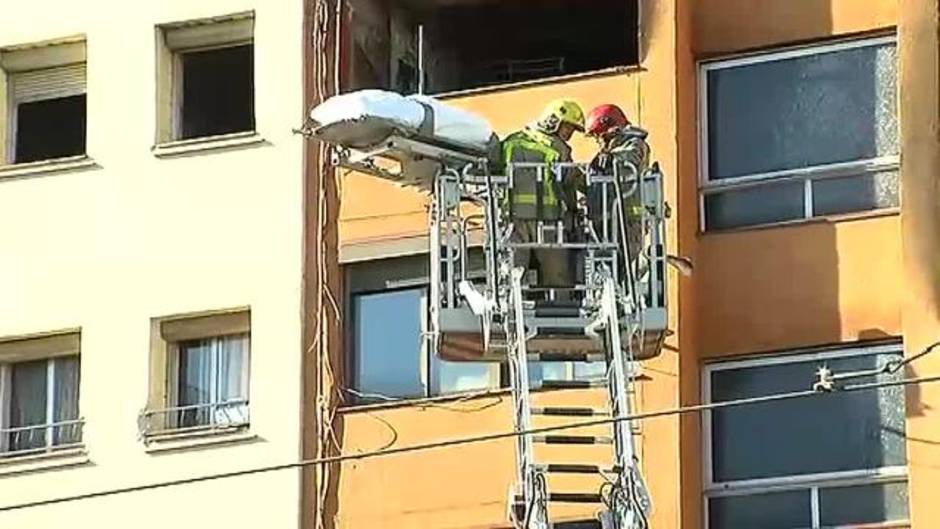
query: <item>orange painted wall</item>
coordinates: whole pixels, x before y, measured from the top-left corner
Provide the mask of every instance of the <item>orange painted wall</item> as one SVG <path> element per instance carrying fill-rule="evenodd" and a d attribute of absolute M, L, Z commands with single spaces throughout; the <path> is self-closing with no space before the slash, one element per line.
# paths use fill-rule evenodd
<path fill-rule="evenodd" d="M 735 354 L 751 353 L 900 335 L 903 282 L 901 271 L 899 219 L 896 214 L 859 220 L 836 222 L 823 220 L 796 226 L 703 235 L 700 241 L 696 275 L 700 350 L 704 360 Z"/>
<path fill-rule="evenodd" d="M 506 501 L 514 467 L 514 447 L 510 441 L 344 464 L 340 469 L 338 527 L 503 527 L 507 519 Z M 530 122 L 548 101 L 562 96 L 575 98 L 586 108 L 605 102 L 619 103 L 636 119 L 657 132 L 650 140 L 656 155 L 665 167 L 675 167 L 671 114 L 638 109 L 657 104 L 669 88 L 648 92 L 651 81 L 644 72 L 603 74 L 563 82 L 449 98 L 450 103 L 485 115 L 500 135 L 508 134 Z M 474 399 L 458 405 L 424 408 L 421 404 L 367 411 L 348 410 L 341 415 L 345 452 L 381 447 L 392 438 L 392 428 L 397 432 L 396 446 L 512 429 L 512 417 L 506 394 L 491 408 L 494 398 Z M 344 196 L 358 202 L 344 205 L 343 226 L 344 242 L 403 236 L 426 229 L 422 195 L 366 176 L 350 175 L 344 181 Z M 657 504 L 654 523 L 659 527 L 678 527 L 678 433 L 676 420 L 666 419 L 644 423 L 643 464 Z M 649 380 L 639 390 L 643 407 L 651 409 L 673 406 L 677 403 L 675 346 L 648 367 Z M 583 397 L 599 402 L 601 395 L 578 392 L 540 393 L 538 399 L 581 406 Z M 563 448 L 554 461 L 583 461 L 578 451 L 602 464 L 606 448 Z M 596 507 L 565 506 L 551 510 L 554 518 L 575 520 L 593 517 Z M 590 479 L 569 476 L 568 481 L 550 483 L 554 490 L 584 491 L 600 487 Z M 593 154 L 593 143 L 582 137 L 573 142 L 575 158 L 584 160 Z M 345 499 L 368 496 L 368 502 Z M 672 83 L 671 75 L 655 82 Z M 445 471 L 454 481 L 442 479 Z M 670 181 L 670 194 L 676 186 Z M 642 99 L 637 103 L 638 88 Z"/>
<path fill-rule="evenodd" d="M 819 221 L 785 227 L 699 235 L 696 254 L 695 295 L 697 344 L 702 358 L 775 350 L 900 334 L 900 230 L 897 216 L 881 216 L 868 219 Z M 703 0 L 695 3 L 692 55 L 697 59 L 756 48 L 776 46 L 894 27 L 897 14 L 896 2 L 884 0 L 860 2 L 849 0 L 795 0 L 784 2 L 745 0 Z M 681 135 L 697 134 L 696 120 L 687 118 L 680 123 Z M 697 207 L 680 210 L 680 217 L 698 215 Z"/>
<path fill-rule="evenodd" d="M 459 529 L 508 527 L 506 505 L 515 470 L 514 442 L 509 439 L 343 463 L 339 476 L 340 509 L 337 518 L 339 528 L 370 528 Z M 346 411 L 342 415 L 345 452 L 369 451 L 388 446 L 405 446 L 436 441 L 512 431 L 511 398 L 507 391 L 495 395 L 456 402 L 411 405 L 394 408 Z M 535 454 L 544 460 L 567 461 L 602 464 L 610 458 L 610 447 L 550 447 L 538 446 Z M 573 402 L 602 404 L 603 395 L 587 391 L 535 392 L 534 400 L 539 406 Z M 552 476 L 548 481 L 553 490 L 596 490 L 601 484 L 600 477 Z M 582 505 L 571 505 L 551 509 L 553 519 L 574 520 L 592 518 L 596 508 Z M 610 435 L 599 427 L 570 431 L 585 435 Z"/>
<path fill-rule="evenodd" d="M 940 7 L 935 0 L 900 0 L 901 18 L 899 25 L 900 76 L 899 85 L 903 87 L 900 102 L 901 129 L 903 154 L 901 163 L 902 189 L 902 219 L 904 275 L 906 282 L 903 317 L 906 356 L 913 356 L 940 338 L 940 210 L 937 199 L 940 189 L 940 143 L 936 134 L 940 126 Z M 940 519 L 940 505 L 936 494 L 940 482 L 940 383 L 907 386 L 907 442 L 911 519 L 916 529 L 935 527 Z M 905 374 L 909 377 L 931 377 L 940 373 L 940 356 L 933 354 L 911 363 Z"/>
<path fill-rule="evenodd" d="M 700 375 L 703 362 L 729 355 L 761 352 L 900 334 L 902 294 L 900 224 L 898 215 L 851 220 L 823 221 L 785 227 L 710 234 L 698 233 L 698 204 L 691 199 L 697 195 L 698 81 L 694 61 L 759 49 L 889 29 L 895 25 L 898 11 L 896 0 L 696 0 L 685 5 L 690 22 L 680 15 L 679 27 L 688 28 L 689 43 L 679 36 L 677 47 L 679 114 L 678 121 L 679 159 L 682 172 L 679 219 L 681 245 L 695 261 L 695 275 L 680 292 L 685 334 L 693 343 L 681 343 L 680 391 L 683 404 L 693 404 L 700 399 Z M 688 529 L 702 528 L 701 425 L 699 417 L 689 416 L 683 420 L 681 433 L 682 527 Z M 681 66 L 692 63 L 692 71 Z"/>
<path fill-rule="evenodd" d="M 743 50 L 825 38 L 835 35 L 843 35 L 893 27 L 897 19 L 897 1 L 890 0 L 695 0 L 694 35 L 695 39 L 694 50 L 699 57 L 730 53 Z"/>
<path fill-rule="evenodd" d="M 697 169 L 697 75 L 695 61 L 715 55 L 892 27 L 898 12 L 894 1 L 817 0 L 658 0 L 645 2 L 643 70 L 626 73 L 612 73 L 508 90 L 490 90 L 448 99 L 452 103 L 485 115 L 501 135 L 517 129 L 536 116 L 546 102 L 559 96 L 574 97 L 586 107 L 603 102 L 616 102 L 651 133 L 650 142 L 668 177 L 667 196 L 676 214 L 668 229 L 672 251 L 694 258 L 696 269 L 692 279 L 671 278 L 671 324 L 677 332 L 663 356 L 646 366 L 650 380 L 640 389 L 643 408 L 656 409 L 698 402 L 702 362 L 724 356 L 900 334 L 901 315 L 901 259 L 898 216 L 884 216 L 704 235 L 698 232 Z M 338 527 L 504 527 L 507 490 L 512 479 L 513 451 L 511 443 L 497 442 L 470 448 L 456 448 L 341 465 Z M 700 425 L 695 415 L 644 422 L 643 461 L 656 506 L 654 528 L 701 528 Z M 495 399 L 489 396 L 438 409 L 412 405 L 389 409 L 344 412 L 342 437 L 350 450 L 382 447 L 397 432 L 396 446 L 509 429 L 512 421 L 505 399 L 487 408 Z M 421 195 L 367 177 L 351 175 L 344 179 L 341 237 L 347 243 L 412 235 L 425 231 L 425 199 Z M 574 143 L 575 159 L 585 159 L 593 153 L 590 143 L 581 138 Z M 577 397 L 567 392 L 544 398 L 568 400 Z"/>
<path fill-rule="evenodd" d="M 513 480 L 514 450 L 511 441 L 469 446 L 342 464 L 339 470 L 337 527 L 478 528 L 507 527 L 506 500 Z M 676 153 L 675 0 L 657 0 L 643 3 L 649 30 L 644 38 L 643 68 L 628 72 L 610 72 L 555 82 L 448 97 L 450 103 L 485 115 L 500 135 L 506 135 L 533 120 L 550 100 L 560 97 L 576 98 L 586 110 L 602 102 L 621 105 L 633 120 L 651 131 L 650 143 L 667 176 L 667 198 L 676 208 L 680 175 Z M 442 408 L 425 408 L 416 403 L 392 409 L 348 410 L 341 414 L 341 433 L 346 452 L 384 446 L 396 431 L 395 446 L 512 429 L 512 416 L 505 393 L 499 403 L 487 408 L 493 397 L 479 398 Z M 344 181 L 341 235 L 344 244 L 419 233 L 425 226 L 422 195 L 361 176 L 347 176 Z M 642 463 L 655 503 L 653 527 L 675 528 L 680 526 L 679 451 L 678 418 L 671 417 L 644 422 L 641 445 Z M 642 409 L 661 409 L 678 405 L 678 344 L 682 332 L 677 309 L 678 292 L 674 282 L 670 291 L 672 328 L 676 330 L 664 355 L 645 366 L 649 380 L 641 385 L 638 399 Z M 610 462 L 606 447 L 539 447 L 555 449 L 555 453 L 542 454 L 545 462 Z M 600 403 L 602 395 L 595 392 L 540 392 L 538 401 L 583 406 L 585 398 Z M 595 477 L 553 476 L 549 484 L 553 491 L 588 491 L 600 486 Z M 597 506 L 553 505 L 551 518 L 561 520 L 592 519 Z M 595 153 L 592 142 L 582 137 L 573 142 L 575 160 L 586 160 Z M 669 225 L 671 246 L 676 244 L 676 221 Z"/>

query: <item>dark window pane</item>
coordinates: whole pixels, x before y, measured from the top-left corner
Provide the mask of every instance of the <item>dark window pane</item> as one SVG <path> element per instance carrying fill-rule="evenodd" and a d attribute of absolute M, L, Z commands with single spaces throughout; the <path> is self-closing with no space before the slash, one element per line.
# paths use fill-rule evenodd
<path fill-rule="evenodd" d="M 752 188 L 726 191 L 719 193 L 705 195 L 705 204 L 706 226 L 710 229 L 722 229 L 786 221 L 804 218 L 804 188 L 802 182 L 787 182 L 783 183 L 773 183 Z"/>
<path fill-rule="evenodd" d="M 179 346 L 178 407 L 187 408 L 178 411 L 179 421 L 179 426 L 183 427 L 209 424 L 209 407 L 201 406 L 212 402 L 211 393 L 213 354 L 212 340 L 205 339 L 182 342 Z"/>
<path fill-rule="evenodd" d="M 595 520 L 585 520 L 581 521 L 559 522 L 552 525 L 553 529 L 603 529 L 603 528 L 600 522 Z"/>
<path fill-rule="evenodd" d="M 887 483 L 870 485 L 820 489 L 820 517 L 822 526 L 836 526 L 908 520 L 908 495 L 906 483 Z"/>
<path fill-rule="evenodd" d="M 815 215 L 827 215 L 896 207 L 899 207 L 898 171 L 888 171 L 878 173 L 820 180 L 813 182 L 813 206 Z"/>
<path fill-rule="evenodd" d="M 17 104 L 17 116 L 14 160 L 17 164 L 84 154 L 86 146 L 86 96 L 83 94 L 74 96 Z"/>
<path fill-rule="evenodd" d="M 421 378 L 422 353 L 421 348 L 422 317 L 422 289 L 412 289 L 357 296 L 354 300 L 356 357 L 355 362 L 355 388 L 358 392 L 396 398 L 425 396 L 425 390 Z"/>
<path fill-rule="evenodd" d="M 792 529 L 812 527 L 809 490 L 788 492 L 712 498 L 708 500 L 709 529 Z"/>
<path fill-rule="evenodd" d="M 823 394 L 802 398 L 716 410 L 712 412 L 713 478 L 715 482 L 813 473 L 868 469 L 905 464 L 904 423 L 904 393 L 902 387 L 891 387 L 875 391 Z M 895 355 L 867 355 L 819 361 L 811 361 L 716 371 L 711 374 L 712 399 L 716 402 L 810 389 L 815 379 L 815 371 L 824 363 L 837 373 L 876 368 Z M 877 380 L 889 380 L 885 374 Z M 871 377 L 857 382 L 876 380 Z"/>
<path fill-rule="evenodd" d="M 424 25 L 424 66 L 426 89 L 432 93 L 482 87 L 501 83 L 538 79 L 561 74 L 573 74 L 638 63 L 638 0 L 549 0 L 540 2 L 535 10 L 529 0 L 501 0 L 496 1 L 397 2 L 390 17 L 387 4 L 379 3 L 371 8 L 350 1 L 351 23 L 348 29 L 349 45 L 349 81 L 351 89 L 396 87 L 406 91 L 417 87 L 417 21 Z M 488 37 L 480 39 L 480 29 L 485 29 Z"/>
<path fill-rule="evenodd" d="M 54 360 L 54 421 L 58 423 L 79 419 L 79 378 L 80 362 L 78 356 L 58 358 Z M 59 425 L 54 432 L 54 444 L 62 444 L 75 443 L 81 441 L 81 427 L 77 422 Z"/>
<path fill-rule="evenodd" d="M 24 450 L 46 446 L 46 429 L 22 429 L 26 427 L 47 424 L 48 362 L 43 360 L 12 364 L 11 380 L 10 427 L 16 430 L 10 433 L 9 445 L 11 450 Z"/>
<path fill-rule="evenodd" d="M 870 46 L 713 70 L 707 73 L 708 92 L 709 176 L 712 180 L 731 177 L 897 154 L 899 150 L 896 99 L 896 48 L 893 43 Z"/>
<path fill-rule="evenodd" d="M 181 58 L 183 74 L 182 101 L 182 139 L 254 130 L 253 45 L 245 45 L 214 50 L 184 53 Z"/>

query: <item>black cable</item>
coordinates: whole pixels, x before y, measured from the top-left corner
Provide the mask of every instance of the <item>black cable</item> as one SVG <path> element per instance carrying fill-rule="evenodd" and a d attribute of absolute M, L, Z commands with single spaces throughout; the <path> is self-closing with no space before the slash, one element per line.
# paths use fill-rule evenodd
<path fill-rule="evenodd" d="M 926 347 L 920 352 L 912 356 L 905 359 L 891 362 L 889 362 L 885 365 L 884 372 L 889 374 L 893 374 L 915 361 L 933 352 L 938 347 L 940 347 L 940 341 L 936 341 Z"/>
<path fill-rule="evenodd" d="M 863 391 L 915 384 L 924 384 L 940 381 L 940 375 L 852 385 L 837 389 L 833 392 L 822 392 L 814 390 L 806 390 L 704 404 L 682 406 L 618 417 L 568 423 L 554 426 L 534 428 L 522 431 L 512 431 L 439 441 L 377 451 L 323 457 L 282 464 L 247 469 L 112 489 L 8 505 L 0 506 L 0 512 L 10 511 L 115 495 L 257 474 L 353 460 L 359 460 L 412 452 L 493 441 L 523 436 L 631 421 L 694 413 L 719 409 L 817 396 L 821 398 L 833 393 Z"/>

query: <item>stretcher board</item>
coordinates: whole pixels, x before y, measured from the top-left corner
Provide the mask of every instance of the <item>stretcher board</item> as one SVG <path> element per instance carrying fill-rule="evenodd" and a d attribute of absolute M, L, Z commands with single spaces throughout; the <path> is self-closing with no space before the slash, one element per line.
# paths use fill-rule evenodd
<path fill-rule="evenodd" d="M 459 167 L 482 163 L 498 154 L 498 139 L 484 118 L 425 96 L 405 96 L 377 90 L 365 90 L 333 97 L 311 110 L 310 117 L 314 124 L 312 137 L 334 146 L 334 164 L 390 180 L 400 184 L 430 189 L 435 175 L 442 167 Z"/>

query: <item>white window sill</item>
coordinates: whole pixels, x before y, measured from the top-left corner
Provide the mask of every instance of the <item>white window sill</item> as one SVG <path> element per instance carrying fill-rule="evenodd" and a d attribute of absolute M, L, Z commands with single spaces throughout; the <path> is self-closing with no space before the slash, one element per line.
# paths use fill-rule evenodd
<path fill-rule="evenodd" d="M 18 164 L 0 165 L 0 180 L 8 178 L 18 178 L 36 176 L 60 172 L 82 170 L 97 167 L 97 163 L 86 155 L 75 156 Z"/>
<path fill-rule="evenodd" d="M 24 473 L 35 472 L 81 465 L 88 464 L 90 460 L 85 447 L 80 445 L 47 452 L 27 454 L 19 456 L 13 455 L 8 457 L 0 458 L 0 477 Z"/>
<path fill-rule="evenodd" d="M 213 429 L 189 431 L 176 433 L 170 432 L 150 436 L 145 439 L 147 453 L 159 453 L 192 449 L 216 445 L 251 442 L 258 439 L 257 434 L 250 432 L 247 426 L 240 426 L 222 429 Z"/>
<path fill-rule="evenodd" d="M 771 229 L 797 227 L 814 224 L 833 224 L 847 222 L 867 220 L 882 217 L 899 216 L 901 212 L 900 206 L 861 211 L 817 216 L 769 223 L 714 229 L 707 229 L 698 233 L 702 236 L 730 234 Z"/>
<path fill-rule="evenodd" d="M 265 142 L 264 138 L 254 131 L 247 131 L 228 134 L 159 143 L 151 149 L 156 157 L 168 157 L 188 155 L 218 150 L 223 150 L 242 148 L 261 145 Z"/>

